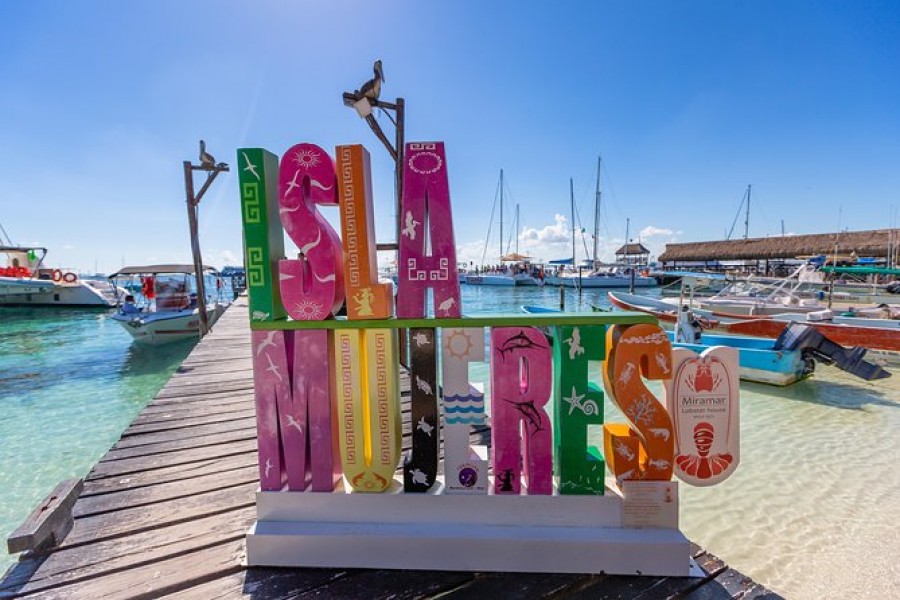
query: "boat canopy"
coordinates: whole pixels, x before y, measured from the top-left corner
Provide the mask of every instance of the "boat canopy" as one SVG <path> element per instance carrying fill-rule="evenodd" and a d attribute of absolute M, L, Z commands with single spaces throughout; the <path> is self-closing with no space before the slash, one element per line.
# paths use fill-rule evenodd
<path fill-rule="evenodd" d="M 500 257 L 500 262 L 523 262 L 531 259 L 532 257 L 516 253 L 511 253 Z"/>
<path fill-rule="evenodd" d="M 149 274 L 157 274 L 161 273 L 172 274 L 193 274 L 195 271 L 194 265 L 186 264 L 162 264 L 158 265 L 136 266 L 125 267 L 108 277 L 111 278 L 128 275 Z M 204 271 L 218 274 L 218 271 L 212 267 L 204 267 Z"/>
<path fill-rule="evenodd" d="M 24 252 L 26 253 L 30 251 L 40 251 L 44 254 L 47 254 L 47 249 L 42 247 L 32 246 L 4 246 L 0 245 L 0 252 Z"/>
<path fill-rule="evenodd" d="M 574 264 L 574 260 L 572 258 L 569 258 L 565 259 L 561 259 L 553 260 L 549 261 L 549 264 L 554 265 L 570 265 Z"/>
<path fill-rule="evenodd" d="M 868 275 L 900 275 L 900 269 L 896 268 L 874 267 L 854 266 L 838 267 L 824 266 L 820 270 L 828 273 L 845 274 Z"/>

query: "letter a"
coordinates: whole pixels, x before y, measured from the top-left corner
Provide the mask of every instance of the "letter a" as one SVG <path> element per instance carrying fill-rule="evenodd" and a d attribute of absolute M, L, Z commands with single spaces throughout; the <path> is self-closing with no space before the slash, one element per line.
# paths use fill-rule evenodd
<path fill-rule="evenodd" d="M 425 316 L 426 289 L 432 287 L 435 316 L 457 318 L 461 315 L 460 294 L 444 146 L 442 142 L 407 144 L 404 159 L 404 174 L 401 207 L 401 233 L 399 243 L 399 254 L 397 316 L 401 318 L 420 318 Z M 425 254 L 430 245 L 431 255 Z"/>

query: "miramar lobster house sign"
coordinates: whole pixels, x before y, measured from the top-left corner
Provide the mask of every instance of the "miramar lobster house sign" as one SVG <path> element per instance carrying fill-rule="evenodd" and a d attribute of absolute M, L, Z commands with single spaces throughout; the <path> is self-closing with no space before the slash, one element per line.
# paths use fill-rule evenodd
<path fill-rule="evenodd" d="M 672 474 L 694 485 L 711 485 L 731 475 L 738 463 L 737 360 L 729 349 L 716 349 L 702 356 L 673 348 L 651 315 L 559 313 L 462 317 L 446 159 L 443 143 L 407 143 L 404 154 L 397 292 L 377 277 L 369 153 L 360 145 L 337 146 L 334 155 L 309 142 L 294 145 L 280 158 L 258 147 L 238 150 L 251 322 L 261 489 L 257 497 L 257 520 L 246 538 L 250 565 L 610 573 L 688 575 L 690 543 L 678 529 L 678 490 Z M 604 425 L 604 392 L 587 380 L 590 368 L 601 369 L 606 392 L 630 422 Z M 399 329 L 408 329 L 410 412 L 402 411 Z M 470 364 L 489 363 L 491 402 L 470 380 Z M 340 236 L 325 219 L 317 206 L 338 206 L 341 224 Z M 470 433 L 490 426 L 492 449 L 472 444 Z M 663 381 L 666 401 L 660 401 L 645 385 L 646 379 Z M 282 229 L 300 250 L 297 258 L 285 258 Z M 430 294 L 434 317 L 425 317 Z M 333 316 L 346 304 L 346 317 Z"/>

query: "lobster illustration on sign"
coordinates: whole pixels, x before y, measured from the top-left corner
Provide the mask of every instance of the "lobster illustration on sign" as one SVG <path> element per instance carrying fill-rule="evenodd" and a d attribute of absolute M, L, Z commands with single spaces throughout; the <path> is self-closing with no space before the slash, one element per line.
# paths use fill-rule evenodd
<path fill-rule="evenodd" d="M 665 407 L 647 388 L 639 374 L 648 379 L 666 379 L 671 372 L 671 344 L 658 325 L 640 324 L 626 327 L 617 326 L 609 330 L 607 347 L 612 348 L 604 369 L 604 383 L 610 397 L 630 421 L 630 425 L 621 423 L 604 425 L 604 448 L 609 467 L 618 480 L 626 479 L 669 480 L 672 474 L 674 458 L 674 441 L 672 421 Z"/>

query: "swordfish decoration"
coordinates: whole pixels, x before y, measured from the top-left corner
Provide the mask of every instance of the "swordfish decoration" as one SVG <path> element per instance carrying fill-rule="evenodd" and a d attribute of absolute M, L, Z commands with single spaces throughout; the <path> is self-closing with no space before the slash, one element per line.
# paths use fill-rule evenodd
<path fill-rule="evenodd" d="M 495 494 L 519 494 L 521 489 L 520 465 L 524 462 L 527 491 L 529 495 L 552 495 L 552 436 L 549 416 L 543 407 L 550 401 L 552 385 L 552 357 L 544 334 L 535 327 L 494 327 L 491 331 L 491 380 L 492 400 L 491 404 L 493 453 L 492 458 L 493 471 L 497 476 L 494 489 Z M 525 438 L 520 438 L 520 423 Z"/>

